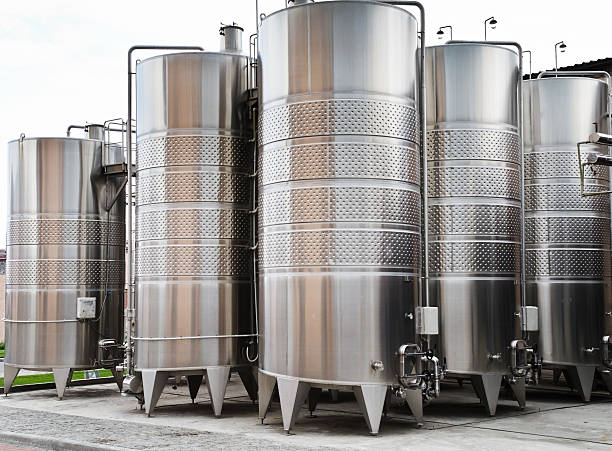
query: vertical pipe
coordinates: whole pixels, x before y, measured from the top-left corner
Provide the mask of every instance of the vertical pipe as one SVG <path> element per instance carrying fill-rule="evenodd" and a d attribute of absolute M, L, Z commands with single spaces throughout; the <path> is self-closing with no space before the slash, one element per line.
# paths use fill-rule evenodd
<path fill-rule="evenodd" d="M 430 306 L 429 285 L 429 266 L 428 207 L 427 186 L 428 182 L 427 171 L 427 163 L 426 98 L 425 43 L 425 10 L 422 4 L 416 1 L 396 1 L 390 0 L 383 3 L 401 6 L 414 6 L 418 8 L 420 12 L 420 36 L 421 40 L 420 65 L 420 100 L 419 104 L 421 133 L 421 166 L 422 182 L 421 193 L 423 214 L 422 247 L 422 257 L 423 261 L 422 268 L 423 273 L 422 280 L 422 288 L 419 292 L 419 305 L 424 306 Z"/>
<path fill-rule="evenodd" d="M 127 238 L 127 249 L 126 284 L 128 299 L 128 305 L 126 310 L 127 328 L 127 343 L 126 352 L 127 370 L 129 375 L 133 375 L 132 350 L 132 325 L 134 309 L 134 302 L 132 276 L 133 244 L 132 235 L 132 178 L 133 174 L 132 169 L 132 77 L 135 73 L 132 72 L 132 53 L 137 50 L 194 50 L 203 51 L 204 49 L 198 46 L 167 46 L 145 45 L 132 46 L 128 51 L 127 72 L 128 111 L 127 118 L 127 175 L 128 179 L 127 188 L 126 236 Z"/>

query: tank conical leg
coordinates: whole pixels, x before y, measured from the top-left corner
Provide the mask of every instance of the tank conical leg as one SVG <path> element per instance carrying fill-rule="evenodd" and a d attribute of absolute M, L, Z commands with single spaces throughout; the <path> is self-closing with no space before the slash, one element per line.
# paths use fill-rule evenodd
<path fill-rule="evenodd" d="M 285 431 L 289 432 L 293 426 L 298 415 L 300 408 L 305 402 L 310 389 L 310 384 L 292 378 L 278 377 L 277 382 L 280 399 L 281 411 L 283 422 L 283 426 Z"/>
<path fill-rule="evenodd" d="M 500 391 L 501 388 L 502 374 L 484 374 L 480 375 L 472 375 L 471 377 L 472 383 L 477 394 L 480 399 L 481 403 L 485 408 L 488 414 L 491 416 L 495 415 Z"/>
<path fill-rule="evenodd" d="M 71 379 L 72 374 L 72 370 L 69 368 L 55 368 L 51 371 L 53 371 L 55 386 L 56 384 L 57 395 L 60 400 L 63 398 L 68 381 Z"/>
<path fill-rule="evenodd" d="M 606 386 L 607 390 L 612 394 L 612 370 L 604 369 L 600 369 L 599 372 L 600 376 L 601 376 L 603 381 Z"/>
<path fill-rule="evenodd" d="M 7 396 L 20 370 L 20 368 L 12 366 L 4 365 L 4 394 Z"/>
<path fill-rule="evenodd" d="M 72 378 L 74 371 L 75 370 L 71 369 L 70 370 L 66 379 L 66 388 L 70 387 L 71 386 Z"/>
<path fill-rule="evenodd" d="M 406 401 L 419 427 L 424 424 L 423 406 L 422 389 L 407 389 L 402 396 Z"/>
<path fill-rule="evenodd" d="M 156 370 L 141 370 L 142 375 L 143 389 L 145 401 L 145 411 L 148 416 L 150 416 L 154 409 L 162 393 L 168 378 L 168 373 L 160 372 Z"/>
<path fill-rule="evenodd" d="M 366 385 L 356 386 L 354 390 L 357 401 L 365 418 L 367 424 L 371 434 L 378 434 L 388 387 L 386 385 L 368 384 Z"/>
<path fill-rule="evenodd" d="M 390 409 L 391 404 L 392 400 L 392 395 L 390 390 L 388 390 L 386 396 L 383 408 L 383 416 L 385 416 L 386 417 Z"/>
<path fill-rule="evenodd" d="M 570 367 L 566 367 L 565 374 L 569 379 L 569 382 L 573 388 L 577 391 L 581 399 L 585 402 L 590 401 L 596 367 L 592 366 L 574 366 Z"/>
<path fill-rule="evenodd" d="M 318 388 L 314 387 L 316 388 L 311 388 L 311 389 L 308 395 L 308 409 L 310 413 L 310 416 L 313 417 L 313 413 L 316 408 L 322 392 L 322 388 Z"/>
<path fill-rule="evenodd" d="M 515 383 L 511 383 L 510 386 L 520 408 L 524 409 L 526 405 L 526 386 L 524 378 L 519 378 Z"/>
<path fill-rule="evenodd" d="M 260 372 L 258 376 L 258 389 L 259 411 L 259 418 L 262 423 L 265 418 L 270 405 L 275 385 L 276 387 L 276 377 L 270 376 Z"/>
<path fill-rule="evenodd" d="M 188 375 L 187 378 L 189 388 L 190 396 L 192 400 L 192 403 L 194 403 L 203 380 L 203 374 L 198 374 L 194 375 Z"/>
<path fill-rule="evenodd" d="M 241 367 L 238 369 L 238 373 L 245 388 L 249 396 L 254 403 L 257 399 L 257 395 L 258 389 L 256 376 L 254 372 L 255 369 L 251 367 Z"/>
<path fill-rule="evenodd" d="M 221 415 L 222 409 L 230 370 L 230 366 L 225 366 L 221 367 L 210 367 L 206 368 L 206 382 L 214 414 L 218 419 Z"/>
<path fill-rule="evenodd" d="M 330 389 L 329 391 L 332 402 L 338 402 L 339 400 L 339 390 L 335 389 Z"/>
<path fill-rule="evenodd" d="M 118 371 L 117 369 L 113 367 L 114 368 L 110 368 L 110 370 L 119 388 L 120 393 L 122 391 L 123 383 L 123 373 L 122 371 Z"/>

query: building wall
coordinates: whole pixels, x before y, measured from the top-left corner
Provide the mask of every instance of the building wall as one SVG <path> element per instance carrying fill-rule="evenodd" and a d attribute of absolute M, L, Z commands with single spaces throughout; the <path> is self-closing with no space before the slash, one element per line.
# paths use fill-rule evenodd
<path fill-rule="evenodd" d="M 4 342 L 5 332 L 5 326 L 3 320 L 5 316 L 5 274 L 1 273 L 0 276 L 0 342 Z"/>

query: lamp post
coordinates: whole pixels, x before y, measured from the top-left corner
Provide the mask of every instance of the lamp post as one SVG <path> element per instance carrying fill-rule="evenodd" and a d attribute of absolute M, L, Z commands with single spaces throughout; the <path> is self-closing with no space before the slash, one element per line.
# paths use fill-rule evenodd
<path fill-rule="evenodd" d="M 491 16 L 484 21 L 484 39 L 487 40 L 487 26 L 491 26 L 492 29 L 495 29 L 497 24 L 497 20 L 492 16 Z"/>
<path fill-rule="evenodd" d="M 555 71 L 558 71 L 558 51 L 560 48 L 561 53 L 564 53 L 567 46 L 564 42 L 565 41 L 561 41 L 555 44 Z"/>
<path fill-rule="evenodd" d="M 443 30 L 443 29 L 448 28 L 450 31 L 450 40 L 453 40 L 453 33 L 452 26 L 448 25 L 449 26 L 441 26 L 437 32 L 436 34 L 438 35 L 438 39 L 442 39 L 445 33 Z"/>
<path fill-rule="evenodd" d="M 531 79 L 532 71 L 532 52 L 529 50 L 524 50 L 523 52 L 522 50 L 521 56 L 527 53 L 529 54 L 529 79 Z"/>

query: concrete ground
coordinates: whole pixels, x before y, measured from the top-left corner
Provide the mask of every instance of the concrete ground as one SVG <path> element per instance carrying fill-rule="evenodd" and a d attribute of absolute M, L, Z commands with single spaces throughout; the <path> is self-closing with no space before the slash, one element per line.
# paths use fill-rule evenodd
<path fill-rule="evenodd" d="M 417 447 L 421 450 L 450 449 L 490 450 L 499 449 L 563 450 L 568 449 L 612 449 L 612 396 L 597 392 L 589 404 L 582 403 L 575 394 L 565 389 L 544 384 L 540 389 L 528 392 L 528 407 L 521 411 L 511 397 L 503 392 L 496 417 L 487 417 L 468 383 L 461 387 L 454 383 L 444 384 L 442 397 L 425 408 L 425 427 L 417 429 L 407 407 L 395 406 L 383 420 L 379 436 L 371 437 L 351 393 L 341 393 L 338 402 L 333 402 L 325 391 L 313 419 L 304 407 L 291 436 L 283 432 L 279 406 L 276 402 L 262 426 L 258 420 L 256 406 L 248 399 L 237 376 L 232 376 L 221 420 L 213 417 L 206 388 L 202 386 L 195 405 L 191 404 L 186 385 L 167 386 L 154 414 L 150 419 L 139 409 L 135 398 L 121 396 L 112 384 L 70 388 L 62 401 L 57 400 L 53 390 L 11 394 L 0 398 L 0 411 L 3 417 L 0 432 L 0 442 L 35 449 L 189 449 L 204 448 L 234 450 L 249 448 L 262 449 L 396 449 Z"/>

